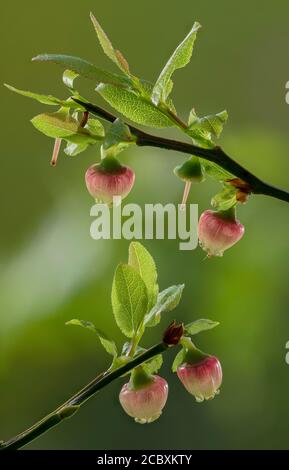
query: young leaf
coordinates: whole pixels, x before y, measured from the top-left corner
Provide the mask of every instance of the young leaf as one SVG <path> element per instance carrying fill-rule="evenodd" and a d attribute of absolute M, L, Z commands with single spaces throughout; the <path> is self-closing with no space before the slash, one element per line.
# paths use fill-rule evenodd
<path fill-rule="evenodd" d="M 78 108 L 81 106 L 76 103 L 61 100 L 51 95 L 49 95 L 39 94 L 28 91 L 18 89 L 10 85 L 6 84 L 3 85 L 11 91 L 12 91 L 16 93 L 35 100 L 43 104 L 50 105 L 56 105 L 66 107 L 64 106 Z"/>
<path fill-rule="evenodd" d="M 192 110 L 189 117 L 189 131 L 202 131 L 208 133 L 209 136 L 213 135 L 218 138 L 219 137 L 228 118 L 228 114 L 226 110 L 219 113 L 202 117 L 203 118 L 198 118 L 194 110 Z"/>
<path fill-rule="evenodd" d="M 131 341 L 128 341 L 124 343 L 122 349 L 121 354 L 123 355 L 127 355 L 130 350 L 131 346 Z M 143 349 L 139 346 L 137 346 L 136 349 L 136 353 L 137 353 L 141 350 Z"/>
<path fill-rule="evenodd" d="M 215 144 L 212 140 L 210 134 L 206 131 L 202 129 L 189 129 L 189 128 L 185 130 L 185 132 L 192 140 L 193 144 L 199 146 L 203 148 L 214 148 Z"/>
<path fill-rule="evenodd" d="M 208 162 L 208 161 L 201 158 L 200 159 L 200 160 L 205 171 L 207 175 L 211 177 L 213 179 L 219 181 L 224 181 L 232 179 L 236 178 L 235 177 L 235 176 L 226 170 L 222 168 L 218 165 L 212 162 Z"/>
<path fill-rule="evenodd" d="M 207 319 L 199 319 L 189 324 L 185 325 L 185 332 L 191 335 L 195 335 L 203 331 L 209 330 L 214 328 L 219 325 L 219 322 L 214 321 Z"/>
<path fill-rule="evenodd" d="M 63 82 L 68 88 L 74 92 L 74 81 L 78 76 L 79 78 L 79 74 L 72 70 L 65 70 L 62 78 Z"/>
<path fill-rule="evenodd" d="M 99 120 L 95 119 L 88 119 L 88 121 L 84 128 L 85 129 L 92 135 L 97 137 L 97 141 L 103 139 L 104 135 L 104 130 L 103 126 Z M 92 144 L 92 142 L 88 143 L 89 142 L 84 142 L 76 143 L 68 142 L 64 151 L 68 156 L 75 156 L 82 152 L 86 150 L 88 146 Z"/>
<path fill-rule="evenodd" d="M 163 359 L 162 354 L 159 354 L 148 361 L 142 364 L 142 366 L 145 370 L 147 373 L 152 374 L 156 373 L 161 367 L 163 363 Z M 122 352 L 122 357 L 126 357 L 125 356 L 129 351 L 131 346 L 131 342 L 127 342 L 123 345 Z M 135 357 L 145 352 L 147 350 L 139 346 L 137 346 L 134 356 Z"/>
<path fill-rule="evenodd" d="M 170 119 L 151 103 L 141 96 L 130 90 L 107 84 L 99 84 L 96 90 L 111 106 L 126 117 L 135 122 L 140 124 L 157 128 L 170 127 L 175 124 Z"/>
<path fill-rule="evenodd" d="M 119 153 L 125 148 L 132 144 L 134 141 L 129 128 L 120 118 L 117 118 L 112 124 L 106 134 L 104 140 L 102 147 L 102 157 L 104 158 L 107 156 L 115 156 Z"/>
<path fill-rule="evenodd" d="M 118 351 L 117 353 L 117 348 L 115 342 L 107 337 L 102 331 L 96 328 L 94 324 L 90 322 L 77 319 L 73 319 L 67 322 L 66 321 L 66 325 L 74 325 L 83 327 L 88 329 L 96 334 L 105 350 L 114 357 L 117 357 Z"/>
<path fill-rule="evenodd" d="M 172 365 L 172 371 L 175 372 L 177 371 L 178 367 L 184 363 L 185 355 L 186 352 L 184 348 L 182 348 L 176 355 Z"/>
<path fill-rule="evenodd" d="M 147 373 L 150 374 L 155 374 L 162 366 L 163 362 L 163 358 L 161 354 L 158 355 L 154 357 L 150 360 L 142 364 L 142 366 Z"/>
<path fill-rule="evenodd" d="M 231 185 L 225 184 L 222 191 L 220 192 L 212 198 L 211 203 L 211 204 L 215 209 L 220 210 L 227 210 L 231 207 L 235 205 L 237 202 L 236 193 L 237 195 L 237 189 Z"/>
<path fill-rule="evenodd" d="M 184 285 L 175 285 L 177 286 L 172 286 L 166 289 L 158 294 L 157 302 L 154 306 L 146 316 L 144 322 L 145 326 L 151 327 L 156 326 L 160 321 L 162 312 L 168 312 L 176 308 L 180 301 L 184 287 Z"/>
<path fill-rule="evenodd" d="M 78 57 L 66 55 L 54 54 L 41 54 L 31 60 L 35 61 L 48 62 L 52 62 L 62 66 L 78 74 L 83 77 L 93 80 L 98 83 L 108 83 L 126 87 L 131 85 L 131 80 L 127 77 L 116 74 L 111 73 L 98 68 L 91 63 L 85 60 Z"/>
<path fill-rule="evenodd" d="M 34 117 L 31 121 L 35 128 L 44 134 L 49 137 L 56 138 L 63 138 L 70 141 L 74 143 L 89 144 L 93 144 L 102 138 L 90 133 L 87 129 L 80 127 L 78 121 L 71 116 L 67 113 L 62 110 L 56 113 L 46 114 L 41 114 Z"/>
<path fill-rule="evenodd" d="M 128 264 L 130 265 L 139 273 L 146 285 L 148 294 L 149 301 L 148 306 L 149 311 L 154 305 L 156 303 L 159 289 L 157 282 L 157 271 L 155 263 L 152 257 L 148 251 L 144 247 L 141 243 L 137 242 L 131 242 L 129 248 L 129 257 Z"/>
<path fill-rule="evenodd" d="M 130 75 L 128 63 L 119 50 L 114 49 L 112 44 L 104 31 L 92 13 L 90 13 L 90 17 L 97 35 L 102 48 L 104 52 L 125 74 Z"/>
<path fill-rule="evenodd" d="M 110 365 L 109 371 L 112 371 L 119 368 L 128 363 L 128 362 L 132 359 L 126 356 L 122 355 L 121 356 L 115 357 L 112 362 L 111 367 Z M 130 372 L 128 372 L 124 374 L 124 376 L 130 374 Z"/>
<path fill-rule="evenodd" d="M 152 102 L 157 106 L 160 102 L 165 103 L 170 92 L 171 92 L 172 86 L 171 77 L 175 70 L 185 67 L 189 62 L 191 57 L 196 36 L 198 29 L 202 26 L 197 22 L 195 22 L 190 32 L 174 52 L 165 66 L 160 75 L 154 87 L 152 95 Z"/>
<path fill-rule="evenodd" d="M 188 123 L 189 127 L 185 131 L 188 136 L 192 139 L 194 144 L 200 146 L 204 148 L 212 148 L 216 145 L 213 140 L 213 136 L 219 137 L 222 131 L 224 125 L 228 117 L 227 111 L 224 111 L 215 115 L 211 115 L 200 118 L 196 115 L 194 108 L 190 114 Z"/>
<path fill-rule="evenodd" d="M 98 120 L 93 118 L 89 118 L 84 128 L 86 129 L 92 134 L 99 137 L 99 138 L 103 138 L 105 135 L 104 127 L 103 127 L 102 123 Z"/>
<path fill-rule="evenodd" d="M 115 271 L 112 288 L 112 307 L 116 322 L 121 331 L 128 337 L 132 337 L 137 330 L 144 317 L 147 312 L 148 302 L 148 296 L 146 286 L 140 275 L 130 266 L 125 264 L 120 264 Z"/>
<path fill-rule="evenodd" d="M 67 137 L 74 134 L 78 132 L 79 125 L 77 121 L 73 118 L 67 114 L 56 112 L 58 113 L 51 113 L 41 114 L 34 117 L 31 121 L 35 128 L 49 137 L 56 138 L 62 138 Z"/>
<path fill-rule="evenodd" d="M 88 145 L 88 144 L 85 143 L 81 144 L 80 142 L 80 144 L 69 142 L 67 142 L 67 144 L 65 148 L 64 149 L 65 154 L 69 156 L 75 156 L 81 153 L 87 149 Z"/>
<path fill-rule="evenodd" d="M 154 86 L 152 83 L 145 80 L 140 79 L 136 82 L 138 83 L 134 82 L 134 85 L 137 90 L 141 95 L 144 98 L 148 101 L 151 102 L 151 98 Z M 171 98 L 168 98 L 166 104 L 167 108 L 174 114 L 178 114 L 177 113 L 176 109 Z M 171 86 L 171 90 L 172 88 L 173 82 L 171 81 L 170 80 Z"/>

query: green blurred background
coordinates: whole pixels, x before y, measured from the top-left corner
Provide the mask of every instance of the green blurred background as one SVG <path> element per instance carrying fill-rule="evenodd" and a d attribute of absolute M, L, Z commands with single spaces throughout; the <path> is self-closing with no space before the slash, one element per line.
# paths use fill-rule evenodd
<path fill-rule="evenodd" d="M 123 339 L 114 324 L 110 304 L 110 287 L 115 265 L 127 257 L 128 241 L 93 241 L 89 236 L 91 199 L 84 186 L 84 171 L 99 158 L 94 148 L 75 158 L 61 157 L 56 170 L 48 166 L 53 142 L 35 131 L 28 120 L 46 108 L 40 104 L 13 94 L 2 87 L 1 161 L 0 328 L 0 438 L 5 439 L 20 431 L 50 411 L 106 367 L 109 360 L 91 333 L 63 324 L 74 316 L 93 321 L 119 341 Z M 161 419 L 148 427 L 137 425 L 124 414 L 118 403 L 118 394 L 122 381 L 113 384 L 91 401 L 74 418 L 27 446 L 31 449 L 237 449 L 253 448 L 266 449 L 288 448 L 289 390 L 289 367 L 285 361 L 285 344 L 289 340 L 288 289 L 288 206 L 283 202 L 257 195 L 239 210 L 239 217 L 246 227 L 245 238 L 222 258 L 203 262 L 204 254 L 200 249 L 190 252 L 179 252 L 178 241 L 152 241 L 144 242 L 157 261 L 161 288 L 185 281 L 186 287 L 181 306 L 163 321 L 163 327 L 174 317 L 185 320 L 206 317 L 221 321 L 221 326 L 197 339 L 200 347 L 219 356 L 223 365 L 224 381 L 221 395 L 209 403 L 197 405 L 169 370 L 174 351 L 167 355 L 162 373 L 170 382 L 169 401 Z M 230 117 L 221 144 L 241 163 L 272 183 L 288 189 L 289 154 L 288 123 L 289 106 L 285 102 L 285 84 L 289 78 L 287 57 L 289 42 L 288 20 L 289 5 L 287 0 L 274 2 L 186 0 L 179 2 L 151 0 L 144 2 L 83 0 L 79 2 L 51 1 L 4 2 L 1 7 L 1 79 L 17 87 L 66 97 L 66 91 L 61 82 L 61 70 L 54 65 L 31 63 L 30 58 L 41 52 L 56 52 L 77 55 L 114 70 L 101 51 L 89 19 L 92 10 L 115 44 L 129 60 L 134 73 L 153 81 L 176 45 L 187 33 L 195 19 L 204 25 L 198 36 L 191 65 L 175 74 L 174 99 L 181 116 L 185 117 L 193 105 L 200 115 L 227 109 Z M 137 183 L 127 202 L 179 202 L 183 188 L 171 170 L 183 160 L 180 154 L 146 148 L 123 154 L 122 160 L 130 163 L 137 171 Z M 192 191 L 191 202 L 198 202 L 200 212 L 208 207 L 211 196 L 219 189 L 217 184 L 210 182 Z M 98 104 L 101 99 L 93 92 L 93 83 L 82 81 L 80 90 Z M 162 330 L 160 325 L 146 340 L 147 346 L 158 340 Z"/>

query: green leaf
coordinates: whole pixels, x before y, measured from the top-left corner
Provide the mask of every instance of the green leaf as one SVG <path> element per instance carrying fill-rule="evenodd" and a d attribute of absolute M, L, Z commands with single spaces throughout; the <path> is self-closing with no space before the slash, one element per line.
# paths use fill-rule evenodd
<path fill-rule="evenodd" d="M 145 283 L 147 289 L 149 301 L 148 306 L 149 311 L 154 305 L 156 303 L 159 289 L 157 282 L 157 271 L 155 263 L 152 257 L 148 251 L 144 247 L 141 243 L 137 242 L 131 242 L 129 248 L 129 257 L 128 264 L 132 266 L 140 275 Z"/>
<path fill-rule="evenodd" d="M 128 63 L 119 50 L 115 49 L 104 31 L 92 13 L 90 13 L 90 17 L 102 48 L 105 54 L 122 70 L 125 74 L 130 75 Z"/>
<path fill-rule="evenodd" d="M 177 371 L 178 367 L 184 363 L 185 357 L 186 352 L 184 348 L 182 348 L 176 355 L 172 365 L 172 371 L 175 372 Z"/>
<path fill-rule="evenodd" d="M 195 335 L 203 331 L 209 330 L 214 328 L 219 325 L 219 322 L 214 321 L 207 319 L 200 319 L 186 325 L 185 326 L 185 332 L 190 334 L 191 335 Z"/>
<path fill-rule="evenodd" d="M 97 137 L 97 140 L 102 140 L 104 136 L 104 130 L 103 126 L 99 120 L 95 119 L 88 119 L 88 121 L 84 128 L 85 129 L 92 135 Z M 68 142 L 64 151 L 68 156 L 75 156 L 82 152 L 86 150 L 88 146 L 93 144 L 93 142 L 89 142 L 89 143 L 85 141 L 86 142 L 76 143 Z M 76 116 L 77 118 L 77 114 L 76 112 Z"/>
<path fill-rule="evenodd" d="M 208 176 L 217 181 L 224 181 L 229 180 L 235 178 L 235 176 L 229 172 L 225 170 L 218 165 L 212 162 L 208 162 L 208 161 L 201 158 L 200 159 L 200 160 L 205 171 Z"/>
<path fill-rule="evenodd" d="M 141 96 L 151 103 L 151 99 L 153 91 L 154 85 L 150 82 L 140 79 L 138 81 L 133 83 L 136 89 L 140 92 Z M 177 114 L 177 112 L 172 100 L 168 97 L 166 104 L 167 107 L 172 113 Z M 171 90 L 172 88 L 173 82 L 171 81 L 170 80 L 171 86 Z"/>
<path fill-rule="evenodd" d="M 147 312 L 148 302 L 148 296 L 146 286 L 140 275 L 130 266 L 125 264 L 120 264 L 117 268 L 115 272 L 112 288 L 112 302 L 113 312 L 118 326 L 123 333 L 128 337 L 133 337 L 144 317 Z"/>
<path fill-rule="evenodd" d="M 161 367 L 163 363 L 163 359 L 162 354 L 160 354 L 153 357 L 153 358 L 146 362 L 142 364 L 142 366 L 148 374 L 153 374 L 157 372 Z M 131 343 L 130 342 L 126 342 L 123 346 L 122 351 L 122 357 L 126 357 L 125 355 L 127 354 L 130 349 L 131 345 Z M 138 345 L 134 354 L 134 358 L 147 351 L 146 350 L 146 349 L 139 346 Z M 131 357 L 130 360 L 132 359 Z"/>
<path fill-rule="evenodd" d="M 90 330 L 91 331 L 97 335 L 102 345 L 107 352 L 114 357 L 117 357 L 118 351 L 117 353 L 117 348 L 115 342 L 107 337 L 102 331 L 96 328 L 94 324 L 90 322 L 77 319 L 73 319 L 67 322 L 66 321 L 66 325 L 74 325 L 83 327 Z"/>
<path fill-rule="evenodd" d="M 132 91 L 112 85 L 101 84 L 95 89 L 111 106 L 126 117 L 135 122 L 140 124 L 157 128 L 170 127 L 174 125 L 174 123 L 170 119 L 151 103 L 146 99 Z"/>
<path fill-rule="evenodd" d="M 226 110 L 219 113 L 206 116 L 202 117 L 203 118 L 198 118 L 193 109 L 190 114 L 189 121 L 189 131 L 202 131 L 206 133 L 210 136 L 214 136 L 218 138 L 219 137 L 228 118 L 228 114 Z"/>
<path fill-rule="evenodd" d="M 122 349 L 121 354 L 123 355 L 127 355 L 130 350 L 132 343 L 131 341 L 128 341 L 124 343 Z M 139 346 L 137 346 L 136 349 L 135 354 L 137 354 L 144 348 L 142 348 Z"/>
<path fill-rule="evenodd" d="M 112 371 L 121 367 L 131 361 L 132 358 L 121 355 L 122 356 L 115 357 L 112 362 L 111 367 L 110 365 L 109 371 Z M 124 376 L 130 374 L 130 372 L 128 372 L 124 374 Z"/>
<path fill-rule="evenodd" d="M 163 358 L 161 354 L 159 354 L 148 361 L 142 364 L 143 369 L 149 374 L 155 374 L 161 367 L 163 363 Z M 121 356 L 115 357 L 109 370 L 114 370 L 119 368 L 131 361 L 133 358 L 131 357 L 126 356 L 122 354 Z M 137 350 L 136 355 L 135 353 L 134 358 L 140 354 L 146 351 L 144 348 L 138 347 Z M 128 375 L 132 372 L 128 372 L 124 374 L 124 376 Z"/>
<path fill-rule="evenodd" d="M 180 285 L 175 285 L 168 288 L 158 294 L 157 302 L 154 306 L 146 316 L 144 322 L 145 326 L 151 327 L 155 326 L 159 323 L 161 318 L 161 313 L 168 312 L 176 308 L 180 301 L 184 287 L 184 284 Z"/>
<path fill-rule="evenodd" d="M 49 95 L 39 94 L 28 91 L 18 89 L 10 85 L 6 84 L 4 84 L 5 87 L 14 92 L 23 96 L 31 98 L 43 104 L 50 105 L 66 106 L 69 107 L 80 108 L 80 105 L 77 105 L 77 103 L 70 102 L 61 100 L 51 95 Z"/>
<path fill-rule="evenodd" d="M 74 81 L 78 76 L 79 78 L 79 74 L 72 70 L 65 70 L 62 78 L 63 82 L 67 87 L 73 91 L 75 91 L 74 88 Z"/>
<path fill-rule="evenodd" d="M 102 138 L 106 135 L 105 134 L 104 128 L 102 124 L 99 120 L 93 118 L 89 118 L 84 128 L 86 129 L 92 134 L 101 138 Z"/>
<path fill-rule="evenodd" d="M 68 142 L 65 148 L 64 149 L 65 154 L 69 156 L 75 156 L 81 153 L 87 149 L 88 145 L 89 144 L 80 144 Z"/>
<path fill-rule="evenodd" d="M 185 130 L 186 134 L 190 136 L 194 144 L 200 146 L 204 148 L 212 148 L 216 145 L 213 140 L 213 136 L 219 137 L 222 131 L 224 125 L 228 117 L 227 111 L 224 111 L 214 115 L 211 115 L 200 118 L 196 115 L 194 108 L 190 113 L 188 125 L 190 126 Z"/>
<path fill-rule="evenodd" d="M 35 128 L 49 137 L 56 138 L 62 138 L 67 137 L 74 134 L 78 132 L 79 124 L 76 120 L 69 115 L 64 113 L 58 113 L 41 114 L 34 117 L 31 121 Z"/>
<path fill-rule="evenodd" d="M 143 369 L 149 374 L 155 374 L 162 366 L 163 362 L 163 358 L 161 354 L 158 355 L 154 357 L 150 360 L 142 364 Z"/>
<path fill-rule="evenodd" d="M 78 57 L 66 55 L 54 54 L 41 54 L 31 60 L 35 61 L 48 62 L 52 62 L 62 66 L 78 74 L 83 77 L 93 80 L 98 83 L 106 83 L 115 84 L 119 86 L 131 86 L 131 80 L 127 77 L 116 74 L 111 73 L 98 68 L 91 63 L 85 60 Z"/>
<path fill-rule="evenodd" d="M 210 148 L 214 148 L 215 144 L 212 140 L 210 134 L 206 131 L 199 129 L 194 130 L 186 129 L 185 132 L 192 140 L 193 144 L 201 147 L 209 149 Z"/>
<path fill-rule="evenodd" d="M 91 133 L 88 130 L 79 126 L 79 122 L 67 113 L 62 110 L 55 113 L 45 114 L 41 114 L 33 118 L 31 121 L 35 128 L 44 134 L 49 137 L 56 138 L 63 138 L 74 143 L 87 144 L 93 144 L 101 138 Z"/>
<path fill-rule="evenodd" d="M 114 157 L 124 149 L 130 145 L 135 141 L 132 136 L 129 127 L 118 117 L 112 124 L 106 133 L 102 147 L 102 158 L 109 156 L 114 156 Z"/>
<path fill-rule="evenodd" d="M 224 185 L 223 190 L 213 197 L 211 201 L 211 204 L 215 209 L 220 210 L 227 210 L 231 207 L 235 205 L 237 202 L 236 196 L 237 192 L 237 190 L 234 186 L 230 185 Z"/>
<path fill-rule="evenodd" d="M 152 97 L 152 102 L 157 106 L 160 102 L 165 103 L 170 92 L 171 92 L 172 86 L 171 77 L 175 70 L 185 67 L 189 62 L 192 55 L 193 48 L 196 37 L 197 32 L 201 25 L 197 22 L 195 22 L 190 32 L 174 52 L 165 66 L 160 75 L 154 87 Z"/>

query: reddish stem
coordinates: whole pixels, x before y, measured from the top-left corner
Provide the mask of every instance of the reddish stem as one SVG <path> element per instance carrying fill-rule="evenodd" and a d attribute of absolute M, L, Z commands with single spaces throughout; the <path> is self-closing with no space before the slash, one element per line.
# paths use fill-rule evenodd
<path fill-rule="evenodd" d="M 185 210 L 186 203 L 188 198 L 191 187 L 192 182 L 191 181 L 187 181 L 185 184 L 185 188 L 184 190 L 183 197 L 181 205 L 181 210 Z"/>
<path fill-rule="evenodd" d="M 55 167 L 57 162 L 58 155 L 59 153 L 62 140 L 61 138 L 56 138 L 55 141 L 53 152 L 52 158 L 50 163 L 51 165 L 51 166 Z"/>

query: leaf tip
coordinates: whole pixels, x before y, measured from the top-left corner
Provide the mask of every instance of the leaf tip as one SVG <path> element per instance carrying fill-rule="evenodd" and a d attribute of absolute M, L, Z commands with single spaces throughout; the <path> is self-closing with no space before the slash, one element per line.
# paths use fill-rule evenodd
<path fill-rule="evenodd" d="M 200 28 L 203 26 L 197 21 L 195 21 L 194 24 L 195 27 L 199 29 Z"/>
<path fill-rule="evenodd" d="M 139 246 L 143 247 L 141 243 L 137 241 L 132 241 L 131 243 L 130 241 L 129 247 L 129 251 L 134 248 L 138 247 Z"/>
<path fill-rule="evenodd" d="M 48 56 L 50 55 L 47 54 L 38 54 L 38 55 L 32 58 L 31 61 L 34 62 L 40 61 L 44 61 L 48 60 Z"/>
<path fill-rule="evenodd" d="M 191 31 L 191 33 L 197 32 L 201 27 L 202 29 L 202 25 L 197 21 L 196 20 L 193 24 Z"/>
<path fill-rule="evenodd" d="M 96 19 L 93 13 L 90 11 L 89 15 L 91 20 L 93 21 L 97 20 Z"/>
<path fill-rule="evenodd" d="M 227 121 L 229 117 L 228 111 L 226 110 L 224 110 L 220 113 L 224 121 Z"/>
<path fill-rule="evenodd" d="M 10 85 L 6 83 L 3 83 L 3 86 L 12 91 L 15 90 L 13 89 L 15 88 Z"/>
<path fill-rule="evenodd" d="M 92 12 L 90 12 L 90 18 L 94 27 L 96 31 L 101 28 L 100 27 L 100 26 L 96 18 Z"/>

